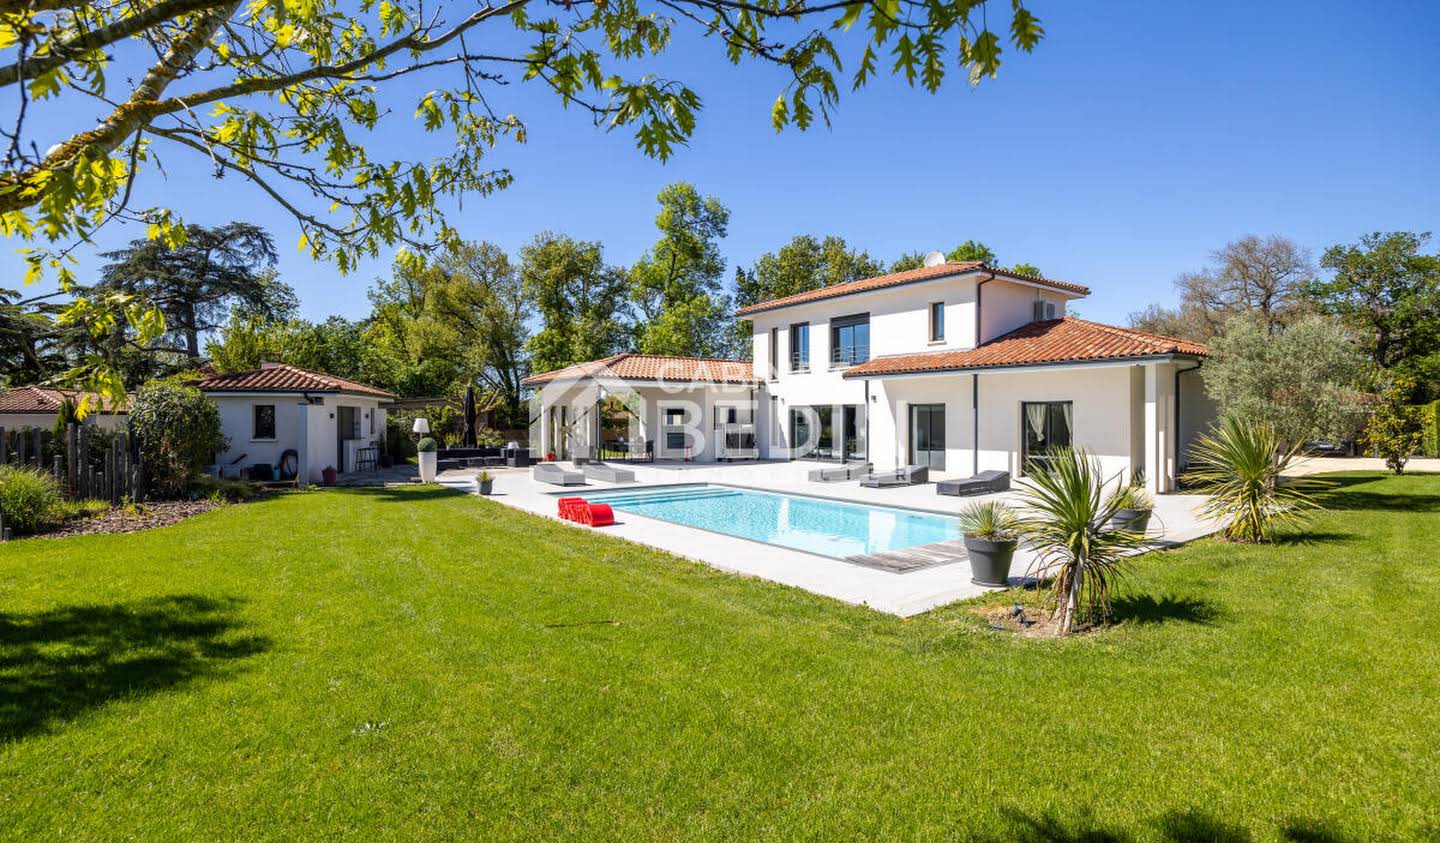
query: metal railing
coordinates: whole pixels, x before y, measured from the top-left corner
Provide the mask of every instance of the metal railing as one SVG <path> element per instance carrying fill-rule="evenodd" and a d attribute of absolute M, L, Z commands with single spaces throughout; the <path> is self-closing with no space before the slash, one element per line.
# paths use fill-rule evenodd
<path fill-rule="evenodd" d="M 840 346 L 831 349 L 831 366 L 847 366 L 862 363 L 869 360 L 869 352 L 868 345 L 855 345 L 851 346 Z"/>
<path fill-rule="evenodd" d="M 810 368 L 810 361 L 808 352 L 794 352 L 791 354 L 790 367 L 790 372 L 808 372 Z"/>

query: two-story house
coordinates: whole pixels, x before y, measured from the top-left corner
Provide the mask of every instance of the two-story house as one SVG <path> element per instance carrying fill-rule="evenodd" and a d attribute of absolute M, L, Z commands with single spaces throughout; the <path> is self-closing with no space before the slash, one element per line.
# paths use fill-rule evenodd
<path fill-rule="evenodd" d="M 531 377 L 526 384 L 540 388 L 542 450 L 553 451 L 558 440 L 597 442 L 599 424 L 574 423 L 605 395 L 627 395 L 638 432 L 660 458 L 717 459 L 748 457 L 870 462 L 877 471 L 909 464 L 928 464 L 932 477 L 964 477 L 992 468 L 1018 475 L 1052 448 L 1081 447 L 1100 458 L 1109 474 L 1142 477 L 1154 492 L 1172 491 L 1188 444 L 1215 416 L 1198 375 L 1206 349 L 1195 343 L 1067 317 L 1066 304 L 1090 293 L 1085 286 L 994 269 L 978 262 L 947 262 L 935 256 L 922 268 L 827 287 L 742 308 L 737 315 L 752 325 L 752 361 L 726 361 L 622 355 Z"/>

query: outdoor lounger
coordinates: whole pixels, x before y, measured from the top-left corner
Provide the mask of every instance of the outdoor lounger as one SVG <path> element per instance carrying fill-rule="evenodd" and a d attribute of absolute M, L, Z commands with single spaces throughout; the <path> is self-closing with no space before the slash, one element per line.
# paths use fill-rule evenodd
<path fill-rule="evenodd" d="M 585 481 L 584 474 L 578 471 L 572 471 L 564 469 L 558 464 L 551 462 L 536 464 L 532 470 L 534 480 L 555 485 L 583 485 Z"/>
<path fill-rule="evenodd" d="M 584 475 L 588 479 L 605 481 L 615 483 L 626 483 L 635 481 L 635 476 L 633 471 L 601 462 L 592 462 L 584 465 L 583 469 Z"/>
<path fill-rule="evenodd" d="M 928 482 L 928 466 L 922 465 L 907 465 L 892 471 L 877 473 L 868 475 L 861 480 L 860 485 L 871 488 L 881 488 L 916 485 Z"/>
<path fill-rule="evenodd" d="M 870 473 L 872 469 L 872 463 L 848 463 L 837 467 L 812 470 L 808 474 L 808 481 L 813 482 L 838 482 L 862 478 Z"/>
<path fill-rule="evenodd" d="M 990 470 L 981 472 L 969 478 L 944 481 L 937 483 L 937 493 L 941 495 L 960 496 L 997 493 L 1010 490 L 1010 475 L 1007 471 Z"/>

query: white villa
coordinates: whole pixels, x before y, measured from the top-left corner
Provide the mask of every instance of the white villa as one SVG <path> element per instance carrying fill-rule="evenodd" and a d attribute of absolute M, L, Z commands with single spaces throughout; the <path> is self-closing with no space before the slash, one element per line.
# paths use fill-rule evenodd
<path fill-rule="evenodd" d="M 1067 304 L 1090 293 L 1081 285 L 1009 272 L 976 262 L 931 260 L 924 267 L 823 288 L 742 308 L 737 315 L 753 327 L 753 360 L 741 361 L 622 354 L 532 376 L 524 382 L 537 391 L 539 409 L 533 443 L 562 459 L 588 453 L 601 442 L 600 402 L 613 396 L 630 411 L 630 450 L 646 449 L 661 460 L 798 459 L 868 462 L 879 472 L 905 465 L 928 465 L 931 479 L 964 478 L 986 470 L 1004 470 L 1019 478 L 1030 460 L 1055 447 L 1084 448 L 1101 459 L 1107 472 L 1128 478 L 1141 475 L 1152 492 L 1173 492 L 1188 444 L 1216 415 L 1198 376 L 1207 349 L 1191 342 L 1068 317 Z"/>

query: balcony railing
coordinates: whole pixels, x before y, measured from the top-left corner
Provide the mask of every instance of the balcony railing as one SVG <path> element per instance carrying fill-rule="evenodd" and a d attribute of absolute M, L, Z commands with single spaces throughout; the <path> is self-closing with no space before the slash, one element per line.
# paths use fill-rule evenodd
<path fill-rule="evenodd" d="M 852 346 L 840 346 L 831 349 L 831 365 L 837 367 L 854 365 L 868 361 L 869 357 L 868 345 L 856 345 Z"/>
<path fill-rule="evenodd" d="M 791 354 L 790 367 L 790 372 L 808 372 L 810 368 L 809 354 L 796 352 Z"/>

